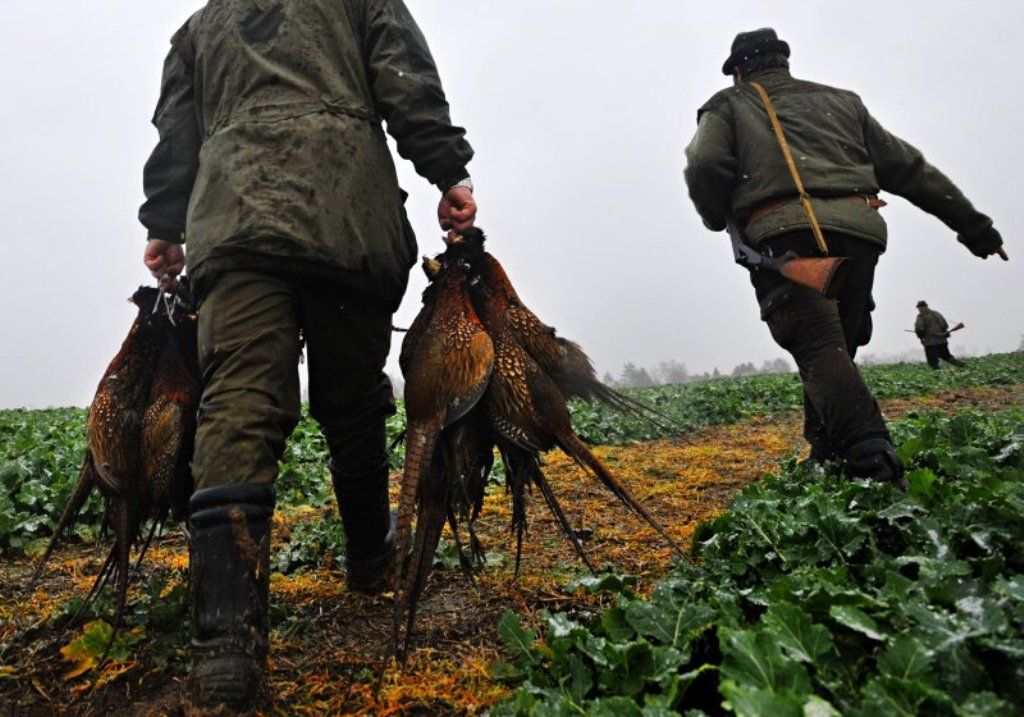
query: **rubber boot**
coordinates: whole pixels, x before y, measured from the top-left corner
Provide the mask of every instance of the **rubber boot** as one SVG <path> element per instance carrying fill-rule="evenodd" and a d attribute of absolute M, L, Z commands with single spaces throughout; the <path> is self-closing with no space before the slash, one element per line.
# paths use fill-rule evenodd
<path fill-rule="evenodd" d="M 850 447 L 844 454 L 848 474 L 858 477 L 867 477 L 880 482 L 887 482 L 896 484 L 900 489 L 905 491 L 907 487 L 903 463 L 894 451 L 891 441 L 886 438 L 871 438 L 857 443 Z"/>
<path fill-rule="evenodd" d="M 345 474 L 332 460 L 329 465 L 340 514 L 346 535 L 346 551 L 345 564 L 348 587 L 353 591 L 373 595 L 390 589 L 395 549 L 393 519 L 389 503 L 389 470 L 386 462 L 377 468 L 360 474 Z"/>
<path fill-rule="evenodd" d="M 251 711 L 257 694 L 268 649 L 269 603 L 269 561 L 270 527 L 274 506 L 273 494 L 268 488 L 246 484 L 232 484 L 197 491 L 189 500 L 189 532 L 195 635 L 192 644 L 191 689 L 193 706 L 206 711 L 221 707 L 240 712 Z"/>

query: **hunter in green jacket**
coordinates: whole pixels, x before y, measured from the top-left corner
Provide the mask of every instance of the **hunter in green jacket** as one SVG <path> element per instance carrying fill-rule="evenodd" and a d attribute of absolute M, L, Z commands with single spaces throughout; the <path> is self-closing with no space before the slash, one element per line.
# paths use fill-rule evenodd
<path fill-rule="evenodd" d="M 853 92 L 792 78 L 789 71 L 790 48 L 770 27 L 737 35 L 722 73 L 733 77 L 734 86 L 720 91 L 698 110 L 698 130 L 687 148 L 685 178 L 692 201 L 708 229 L 719 232 L 731 225 L 749 245 L 777 258 L 789 251 L 807 257 L 824 255 L 800 200 L 796 184 L 755 83 L 763 88 L 775 110 L 823 234 L 828 255 L 847 257 L 849 274 L 836 302 L 773 272 L 752 268 L 751 277 L 764 319 L 777 343 L 794 356 L 804 385 L 805 431 L 813 461 L 841 458 L 852 474 L 902 482 L 903 468 L 896 456 L 881 411 L 852 361 L 857 349 L 870 341 L 874 269 L 887 243 L 886 225 L 878 211 L 885 203 L 876 196 L 881 189 L 899 195 L 942 220 L 975 256 L 1006 255 L 992 220 L 973 206 L 960 190 L 913 146 L 883 129 Z"/>
<path fill-rule="evenodd" d="M 918 316 L 915 321 L 915 331 L 925 350 L 926 360 L 931 370 L 939 370 L 941 360 L 958 367 L 964 367 L 966 364 L 951 354 L 948 343 L 951 333 L 948 322 L 942 314 L 930 308 L 926 301 L 922 300 L 917 303 Z M 964 326 L 960 323 L 952 332 Z"/>
<path fill-rule="evenodd" d="M 393 313 L 401 301 L 417 251 L 382 124 L 396 141 L 399 154 L 442 193 L 437 215 L 443 228 L 467 229 L 477 213 L 467 166 L 474 152 L 454 124 L 426 40 L 401 0 L 210 0 L 173 36 L 154 120 L 160 139 L 144 170 L 145 201 L 139 216 L 149 235 L 144 262 L 157 278 L 177 275 L 186 263 L 199 301 L 199 357 L 205 380 L 192 466 L 197 489 L 188 506 L 195 629 L 190 676 L 194 706 L 250 709 L 268 648 L 268 548 L 274 484 L 286 439 L 300 418 L 299 360 L 304 349 L 308 357 L 310 411 L 321 427 L 331 456 L 329 468 L 346 533 L 346 578 L 350 589 L 371 593 L 386 589 L 394 552 L 390 529 L 385 419 L 395 410 L 391 386 L 383 370 L 390 346 Z"/>

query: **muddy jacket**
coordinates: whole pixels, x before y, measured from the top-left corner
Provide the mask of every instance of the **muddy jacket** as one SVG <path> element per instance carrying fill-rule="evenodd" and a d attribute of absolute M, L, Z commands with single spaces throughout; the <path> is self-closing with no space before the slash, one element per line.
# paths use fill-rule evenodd
<path fill-rule="evenodd" d="M 864 199 L 884 190 L 902 196 L 948 225 L 971 251 L 983 257 L 993 252 L 1002 242 L 989 217 L 977 211 L 959 189 L 911 145 L 886 131 L 869 113 L 855 93 L 792 78 L 787 70 L 773 69 L 752 74 L 749 79 L 763 84 L 775 107 L 803 181 L 822 228 L 872 241 L 884 251 L 887 239 L 885 221 Z M 753 246 L 772 236 L 809 227 L 790 173 L 758 93 L 747 83 L 718 92 L 698 112 L 698 131 L 686 150 L 685 177 L 691 198 L 708 228 L 719 232 L 729 219 L 742 229 Z"/>
<path fill-rule="evenodd" d="M 151 238 L 188 242 L 188 271 L 201 282 L 218 271 L 240 268 L 297 271 L 331 275 L 398 305 L 417 249 L 381 123 L 385 121 L 402 157 L 412 160 L 418 173 L 443 190 L 467 176 L 466 165 L 473 154 L 461 128 L 452 126 L 444 94 L 426 41 L 401 0 L 298 0 L 258 3 L 248 0 L 211 0 L 174 35 L 165 65 L 161 93 L 154 120 L 161 139 L 144 169 L 145 202 L 139 215 Z"/>
<path fill-rule="evenodd" d="M 934 346 L 946 344 L 949 338 L 948 323 L 939 312 L 929 309 L 917 316 L 915 323 L 915 331 L 923 346 Z"/>

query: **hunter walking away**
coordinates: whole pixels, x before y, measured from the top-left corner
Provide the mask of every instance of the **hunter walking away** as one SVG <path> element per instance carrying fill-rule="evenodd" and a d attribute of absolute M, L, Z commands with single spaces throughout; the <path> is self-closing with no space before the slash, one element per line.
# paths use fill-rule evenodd
<path fill-rule="evenodd" d="M 853 92 L 794 78 L 790 72 L 790 47 L 772 28 L 737 34 L 722 70 L 735 85 L 716 94 L 697 111 L 698 130 L 687 148 L 686 180 L 692 201 L 709 229 L 717 232 L 731 226 L 741 231 L 746 243 L 771 257 L 844 257 L 846 277 L 834 300 L 775 271 L 752 266 L 750 276 L 762 315 L 775 341 L 795 358 L 804 387 L 804 435 L 811 447 L 810 460 L 843 459 L 851 473 L 903 484 L 904 466 L 894 450 L 882 413 L 852 359 L 871 340 L 875 267 L 889 242 L 886 224 L 878 211 L 886 204 L 877 195 L 882 190 L 904 197 L 942 220 L 972 254 L 983 259 L 996 254 L 1006 259 L 1002 238 L 989 217 L 978 211 L 949 178 L 927 162 L 919 150 L 884 129 Z"/>

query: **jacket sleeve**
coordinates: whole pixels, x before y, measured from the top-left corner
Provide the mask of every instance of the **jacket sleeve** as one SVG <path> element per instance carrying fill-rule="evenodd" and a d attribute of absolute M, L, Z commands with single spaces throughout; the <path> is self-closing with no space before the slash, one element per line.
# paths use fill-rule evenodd
<path fill-rule="evenodd" d="M 937 217 L 958 234 L 958 240 L 977 256 L 986 257 L 1002 245 L 1002 239 L 993 226 L 993 220 L 977 210 L 956 185 L 939 170 L 928 162 L 920 151 L 905 141 L 887 131 L 882 125 L 865 111 L 865 142 L 881 189 L 902 196 L 921 209 Z"/>
<path fill-rule="evenodd" d="M 187 25 L 174 36 L 171 49 L 165 61 L 160 96 L 152 122 L 158 130 L 159 140 L 144 168 L 143 183 L 146 200 L 139 210 L 139 219 L 146 228 L 148 237 L 174 242 L 184 242 L 188 205 L 198 168 L 201 137 L 195 103 L 193 68 L 186 58 L 187 51 L 183 44 Z"/>
<path fill-rule="evenodd" d="M 698 130 L 685 150 L 686 160 L 684 176 L 692 202 L 708 228 L 714 231 L 724 230 L 731 211 L 731 200 L 738 163 L 732 126 L 727 117 L 723 116 L 720 110 L 702 112 L 698 121 Z"/>
<path fill-rule="evenodd" d="M 418 173 L 443 191 L 469 175 L 465 167 L 473 156 L 473 149 L 465 139 L 465 130 L 451 124 L 449 109 L 434 62 L 425 38 L 402 0 L 366 0 L 365 39 L 368 73 L 376 108 L 386 121 L 388 131 L 396 140 L 398 152 L 403 158 L 412 161 Z"/>

